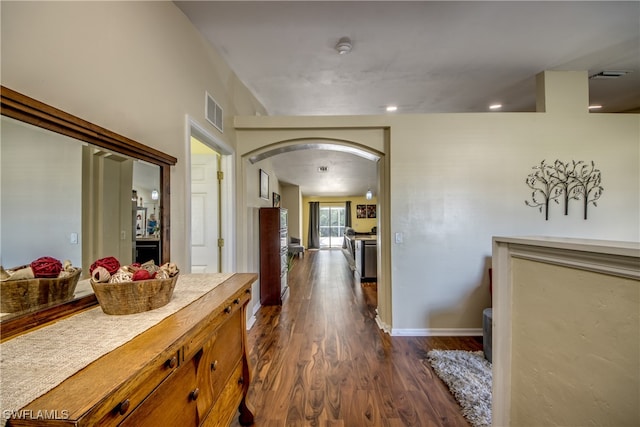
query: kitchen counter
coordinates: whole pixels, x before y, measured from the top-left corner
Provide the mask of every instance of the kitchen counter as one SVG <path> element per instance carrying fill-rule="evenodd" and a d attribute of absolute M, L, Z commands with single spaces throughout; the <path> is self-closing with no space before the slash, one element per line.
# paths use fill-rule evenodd
<path fill-rule="evenodd" d="M 362 282 L 373 282 L 377 281 L 377 234 L 365 233 L 357 233 L 344 236 L 349 250 L 355 262 L 355 276 Z"/>

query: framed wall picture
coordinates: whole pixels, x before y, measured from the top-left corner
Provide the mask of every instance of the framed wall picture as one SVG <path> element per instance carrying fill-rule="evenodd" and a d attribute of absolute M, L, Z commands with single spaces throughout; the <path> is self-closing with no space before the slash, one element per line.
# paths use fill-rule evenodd
<path fill-rule="evenodd" d="M 269 176 L 264 170 L 260 169 L 260 179 L 259 183 L 260 193 L 260 198 L 262 199 L 269 200 Z"/>
<path fill-rule="evenodd" d="M 273 203 L 273 207 L 280 207 L 280 196 L 278 193 L 274 192 L 272 194 Z"/>
<path fill-rule="evenodd" d="M 368 218 L 376 218 L 376 205 L 366 205 L 367 217 Z"/>
<path fill-rule="evenodd" d="M 357 205 L 356 206 L 356 217 L 359 218 L 366 218 L 367 216 L 367 212 L 366 205 L 363 205 L 359 204 Z"/>

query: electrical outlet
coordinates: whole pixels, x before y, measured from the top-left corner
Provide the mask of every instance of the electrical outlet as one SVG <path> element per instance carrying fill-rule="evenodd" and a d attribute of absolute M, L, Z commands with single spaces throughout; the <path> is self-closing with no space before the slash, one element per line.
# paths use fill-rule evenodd
<path fill-rule="evenodd" d="M 401 232 L 396 232 L 395 235 L 395 242 L 396 244 L 400 244 L 403 243 L 403 233 Z"/>
<path fill-rule="evenodd" d="M 70 244 L 78 244 L 78 233 L 72 232 L 74 233 L 71 233 L 69 238 Z"/>

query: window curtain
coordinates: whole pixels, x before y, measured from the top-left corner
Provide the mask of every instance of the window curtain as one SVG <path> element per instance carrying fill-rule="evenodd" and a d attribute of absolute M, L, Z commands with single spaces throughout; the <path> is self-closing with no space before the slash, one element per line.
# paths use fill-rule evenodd
<path fill-rule="evenodd" d="M 319 226 L 320 206 L 320 202 L 309 202 L 309 219 L 308 242 L 308 249 L 319 249 Z"/>
<path fill-rule="evenodd" d="M 351 210 L 351 201 L 346 201 L 345 204 L 345 229 L 348 227 L 352 227 Z M 343 237 L 343 243 L 342 247 L 347 249 L 347 239 Z"/>

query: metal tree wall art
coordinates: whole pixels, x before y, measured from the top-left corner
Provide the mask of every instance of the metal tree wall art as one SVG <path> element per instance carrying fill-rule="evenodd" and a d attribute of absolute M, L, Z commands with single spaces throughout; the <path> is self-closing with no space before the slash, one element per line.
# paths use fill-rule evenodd
<path fill-rule="evenodd" d="M 581 161 L 578 162 L 574 161 L 565 164 L 558 160 L 556 160 L 553 166 L 554 171 L 551 175 L 557 179 L 559 188 L 564 201 L 564 215 L 568 215 L 568 211 L 569 199 L 578 200 L 578 193 L 577 188 L 579 187 L 579 183 L 572 178 L 574 175 L 578 165 L 584 163 Z"/>
<path fill-rule="evenodd" d="M 552 166 L 543 161 L 539 165 L 531 168 L 535 171 L 527 176 L 525 183 L 532 189 L 531 200 L 524 201 L 526 205 L 532 207 L 538 207 L 540 211 L 545 213 L 545 220 L 549 219 L 549 204 L 552 200 L 559 205 L 558 199 L 562 197 L 564 202 L 564 214 L 568 216 L 568 208 L 570 200 L 583 200 L 584 219 L 587 220 L 587 212 L 589 204 L 597 205 L 597 201 L 604 190 L 601 185 L 601 172 L 596 168 L 592 160 L 589 165 L 582 161 L 573 161 L 564 163 L 557 159 Z"/>
<path fill-rule="evenodd" d="M 561 190 L 559 187 L 559 181 L 554 176 L 554 168 L 543 160 L 539 166 L 531 167 L 535 171 L 527 176 L 526 184 L 533 190 L 531 196 L 531 202 L 525 201 L 526 205 L 532 207 L 538 207 L 541 213 L 544 210 L 546 220 L 548 220 L 549 214 L 549 203 L 552 200 L 558 203 L 557 199 L 562 195 Z"/>
<path fill-rule="evenodd" d="M 577 167 L 572 179 L 579 184 L 574 188 L 578 198 L 582 197 L 584 210 L 584 219 L 587 220 L 587 209 L 589 204 L 593 204 L 597 208 L 597 202 L 604 190 L 601 185 L 601 174 L 600 170 L 596 169 L 593 160 L 590 165 L 582 164 L 578 169 Z"/>

